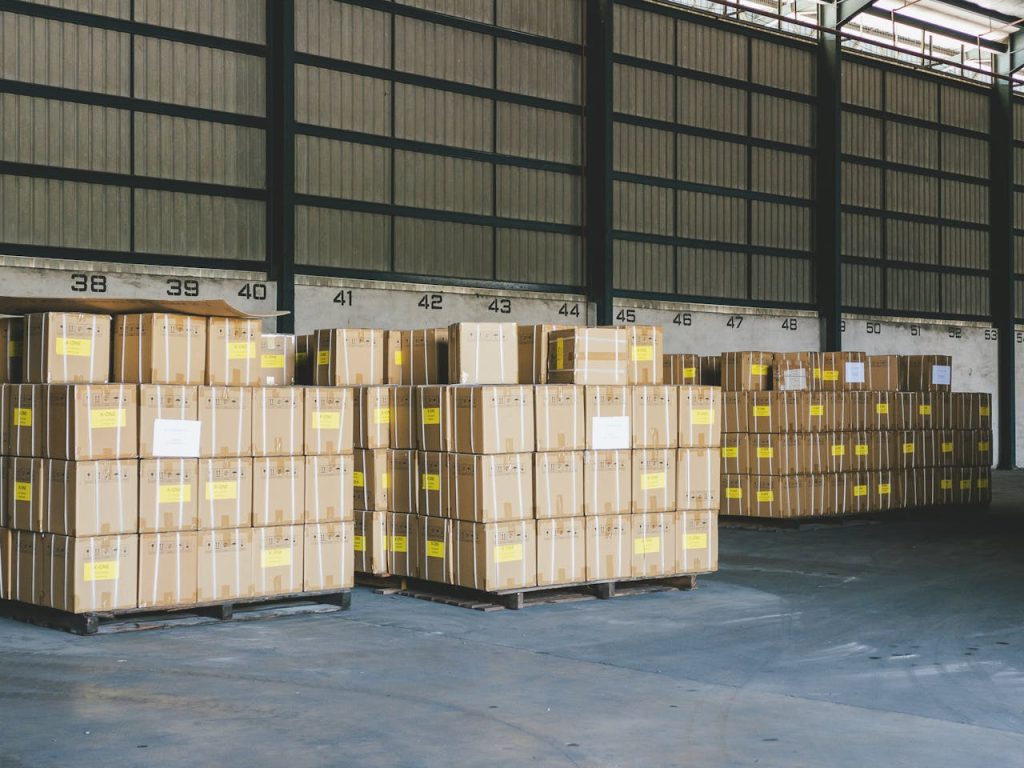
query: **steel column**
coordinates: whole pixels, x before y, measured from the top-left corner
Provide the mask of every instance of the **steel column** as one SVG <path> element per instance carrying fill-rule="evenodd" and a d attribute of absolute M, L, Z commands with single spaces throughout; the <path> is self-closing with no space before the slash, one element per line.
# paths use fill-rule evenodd
<path fill-rule="evenodd" d="M 822 322 L 821 350 L 826 351 L 840 351 L 842 344 L 842 294 L 840 186 L 841 160 L 841 41 L 836 31 L 837 8 L 835 4 L 821 6 L 819 10 L 820 23 L 824 30 L 819 33 L 819 43 L 817 51 L 817 82 L 818 110 L 816 124 L 816 145 L 817 149 L 816 178 L 815 267 L 817 304 Z"/>
<path fill-rule="evenodd" d="M 586 4 L 586 35 L 585 58 L 586 87 L 585 128 L 585 163 L 584 174 L 585 196 L 586 286 L 588 299 L 596 304 L 597 324 L 606 325 L 613 323 L 613 259 L 612 226 L 613 204 L 612 169 L 613 115 L 613 0 L 589 0 Z"/>
<path fill-rule="evenodd" d="M 295 290 L 295 260 L 294 256 L 295 226 L 294 192 L 295 144 L 294 72 L 295 50 L 294 23 L 294 0 L 267 0 L 267 106 L 268 122 L 266 134 L 267 168 L 267 275 L 277 283 L 277 308 L 290 313 L 277 319 L 278 332 L 289 333 L 294 332 Z"/>

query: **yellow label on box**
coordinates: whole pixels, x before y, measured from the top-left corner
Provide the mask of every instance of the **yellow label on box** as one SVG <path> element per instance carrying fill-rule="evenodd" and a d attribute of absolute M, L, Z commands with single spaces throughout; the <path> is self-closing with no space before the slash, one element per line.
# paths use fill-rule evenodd
<path fill-rule="evenodd" d="M 815 366 L 812 370 L 812 377 L 815 379 L 820 379 L 821 377 L 821 369 Z"/>
<path fill-rule="evenodd" d="M 278 567 L 290 567 L 292 564 L 292 552 L 291 548 L 278 548 L 274 549 L 267 549 L 261 550 L 261 568 L 264 569 Z"/>
<path fill-rule="evenodd" d="M 743 495 L 742 491 L 742 487 L 726 487 L 725 491 L 725 495 L 727 499 L 742 499 Z"/>
<path fill-rule="evenodd" d="M 22 501 L 26 502 L 31 501 L 32 495 L 32 484 L 29 482 L 21 482 L 15 481 L 14 486 L 14 497 L 16 501 Z"/>
<path fill-rule="evenodd" d="M 19 341 L 12 341 L 14 340 L 8 342 L 8 357 L 23 357 L 23 343 Z"/>
<path fill-rule="evenodd" d="M 395 350 L 393 356 L 394 364 L 399 366 L 403 364 L 403 352 L 400 350 Z"/>
<path fill-rule="evenodd" d="M 380 474 L 381 487 L 385 490 L 389 489 L 390 485 L 390 477 L 388 473 L 385 472 Z"/>
<path fill-rule="evenodd" d="M 769 503 L 774 501 L 774 495 L 772 490 L 762 490 L 757 492 L 757 501 L 760 503 Z"/>
<path fill-rule="evenodd" d="M 207 482 L 205 488 L 205 500 L 233 500 L 237 499 L 238 487 L 237 481 L 215 481 L 213 482 Z"/>
<path fill-rule="evenodd" d="M 989 485 L 988 479 L 977 479 L 977 488 L 982 489 L 987 489 Z"/>
<path fill-rule="evenodd" d="M 119 579 L 119 561 L 115 560 L 105 561 L 88 562 L 84 564 L 84 581 L 89 582 L 115 580 Z"/>
<path fill-rule="evenodd" d="M 941 453 L 952 453 L 954 448 L 953 443 L 951 442 L 942 442 L 941 445 Z"/>
<path fill-rule="evenodd" d="M 902 446 L 902 452 L 905 454 L 911 454 L 915 452 L 915 443 L 904 443 Z"/>
<path fill-rule="evenodd" d="M 191 485 L 187 484 L 160 484 L 158 488 L 158 497 L 159 503 L 186 503 L 191 502 Z"/>
<path fill-rule="evenodd" d="M 984 417 L 988 417 L 991 415 L 991 411 L 990 407 L 986 406 L 979 406 L 979 415 Z"/>
<path fill-rule="evenodd" d="M 952 479 L 940 479 L 940 489 L 945 490 L 952 490 Z"/>
<path fill-rule="evenodd" d="M 312 415 L 312 425 L 314 430 L 329 429 L 336 429 L 340 428 L 340 412 L 336 411 L 314 411 Z"/>
<path fill-rule="evenodd" d="M 878 495 L 886 495 L 890 494 L 891 490 L 891 484 L 887 483 L 882 483 L 878 485 Z"/>
<path fill-rule="evenodd" d="M 318 365 L 328 365 L 330 360 L 330 352 L 327 350 L 322 350 L 317 353 L 317 361 Z"/>
<path fill-rule="evenodd" d="M 977 443 L 977 450 L 980 452 L 989 452 L 989 442 L 985 441 L 981 441 Z"/>
<path fill-rule="evenodd" d="M 440 478 L 439 474 L 428 474 L 424 473 L 421 477 L 423 488 L 428 491 L 440 491 Z"/>
<path fill-rule="evenodd" d="M 928 416 L 932 415 L 932 409 L 931 405 L 921 404 L 923 405 L 919 405 L 919 414 L 921 415 Z"/>
<path fill-rule="evenodd" d="M 391 415 L 390 408 L 386 407 L 382 408 L 374 408 L 374 424 L 390 424 L 391 420 Z"/>
<path fill-rule="evenodd" d="M 496 545 L 494 552 L 495 562 L 499 563 L 520 561 L 523 560 L 523 546 L 520 542 L 515 544 Z"/>
<path fill-rule="evenodd" d="M 961 479 L 959 485 L 960 490 L 969 490 L 972 484 L 970 479 Z"/>
<path fill-rule="evenodd" d="M 641 474 L 641 491 L 664 489 L 666 486 L 666 472 L 659 472 L 657 473 L 651 473 Z"/>
<path fill-rule="evenodd" d="M 309 357 L 309 351 L 296 351 L 296 362 L 299 364 L 305 363 Z"/>
<path fill-rule="evenodd" d="M 750 372 L 752 376 L 763 376 L 767 375 L 768 371 L 768 366 L 761 364 L 751 364 L 750 368 Z"/>
<path fill-rule="evenodd" d="M 867 485 L 855 485 L 853 489 L 853 493 L 854 497 L 862 497 L 867 495 L 868 489 Z"/>
<path fill-rule="evenodd" d="M 440 407 L 428 407 L 422 409 L 422 421 L 424 425 L 438 425 L 440 422 Z"/>
<path fill-rule="evenodd" d="M 391 552 L 400 553 L 408 553 L 408 541 L 406 536 L 390 536 L 388 547 Z"/>
<path fill-rule="evenodd" d="M 359 552 L 366 552 L 366 539 L 364 535 L 356 535 L 353 537 L 354 547 L 354 551 Z"/>
<path fill-rule="evenodd" d="M 426 551 L 427 557 L 439 558 L 443 558 L 445 554 L 445 546 L 443 541 L 439 541 L 427 540 L 426 545 Z"/>
<path fill-rule="evenodd" d="M 685 535 L 684 542 L 685 549 L 704 549 L 708 547 L 708 535 L 705 533 L 691 533 Z"/>
<path fill-rule="evenodd" d="M 360 488 L 364 487 L 365 483 L 364 478 L 364 473 L 361 471 L 353 471 L 353 484 L 355 488 Z"/>
<path fill-rule="evenodd" d="M 878 403 L 875 407 L 876 415 L 889 415 L 889 403 Z"/>
<path fill-rule="evenodd" d="M 838 370 L 830 369 L 824 369 L 822 372 L 822 380 L 825 381 L 832 381 L 830 382 L 838 381 L 839 377 L 839 373 Z"/>
<path fill-rule="evenodd" d="M 752 411 L 754 417 L 766 417 L 770 416 L 770 410 L 771 410 L 769 405 L 754 405 Z"/>
<path fill-rule="evenodd" d="M 125 428 L 127 421 L 127 410 L 123 408 L 118 408 L 114 409 L 90 409 L 90 429 L 113 428 Z"/>
<path fill-rule="evenodd" d="M 855 456 L 865 456 L 869 455 L 869 444 L 855 444 Z"/>
<path fill-rule="evenodd" d="M 845 456 L 845 445 L 831 445 L 831 455 L 834 457 Z"/>
<path fill-rule="evenodd" d="M 696 379 L 696 367 L 687 367 L 683 369 L 683 379 Z"/>
<path fill-rule="evenodd" d="M 772 447 L 757 447 L 757 458 L 762 459 L 770 459 L 774 457 L 774 451 Z"/>
<path fill-rule="evenodd" d="M 728 447 L 723 447 L 721 450 L 722 456 L 723 458 L 732 459 L 738 458 L 738 447 L 734 446 L 730 446 Z"/>
<path fill-rule="evenodd" d="M 239 360 L 254 359 L 256 356 L 256 342 L 229 342 L 227 346 L 227 356 L 229 360 Z"/>
<path fill-rule="evenodd" d="M 654 347 L 650 345 L 639 345 L 632 348 L 632 360 L 635 362 L 646 362 L 653 361 L 654 357 Z"/>
<path fill-rule="evenodd" d="M 32 408 L 15 408 L 13 411 L 13 422 L 15 427 L 32 427 Z"/>
<path fill-rule="evenodd" d="M 56 340 L 56 354 L 60 356 L 90 357 L 92 353 L 92 341 L 89 339 L 79 339 L 59 337 Z"/>
<path fill-rule="evenodd" d="M 655 554 L 660 553 L 660 537 L 642 537 L 634 539 L 634 554 L 640 555 L 645 554 Z"/>
<path fill-rule="evenodd" d="M 810 417 L 822 417 L 824 414 L 824 404 L 812 404 L 810 407 Z"/>
<path fill-rule="evenodd" d="M 263 354 L 261 357 L 261 368 L 268 369 L 284 369 L 285 365 L 285 354 Z"/>
<path fill-rule="evenodd" d="M 714 424 L 714 411 L 711 409 L 695 409 L 691 411 L 691 425 L 710 425 Z"/>
<path fill-rule="evenodd" d="M 564 351 L 564 339 L 558 338 L 556 341 L 556 368 L 560 370 L 565 368 Z"/>

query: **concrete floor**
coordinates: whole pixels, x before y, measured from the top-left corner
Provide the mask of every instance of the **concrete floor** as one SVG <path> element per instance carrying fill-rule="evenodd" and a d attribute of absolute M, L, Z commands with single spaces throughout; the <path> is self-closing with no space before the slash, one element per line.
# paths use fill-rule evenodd
<path fill-rule="evenodd" d="M 804 531 L 722 531 L 722 573 L 702 580 L 699 590 L 486 614 L 359 590 L 350 613 L 83 638 L 0 620 L 0 768 L 56 766 L 330 766 L 775 766 L 1024 766 L 1024 473 L 998 475 L 993 513 Z"/>

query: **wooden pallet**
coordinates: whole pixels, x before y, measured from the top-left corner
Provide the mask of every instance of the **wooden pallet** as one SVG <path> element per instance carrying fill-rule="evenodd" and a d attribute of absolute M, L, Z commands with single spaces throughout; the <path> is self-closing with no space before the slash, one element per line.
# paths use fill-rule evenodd
<path fill-rule="evenodd" d="M 779 518 L 748 516 L 719 515 L 719 527 L 758 530 L 810 530 L 839 527 L 851 527 L 880 524 L 885 522 L 922 520 L 949 513 L 955 513 L 957 508 L 948 506 L 905 508 L 840 515 Z"/>
<path fill-rule="evenodd" d="M 294 615 L 343 611 L 351 607 L 351 590 L 333 590 L 208 603 L 168 609 L 136 608 L 102 612 L 71 613 L 51 608 L 6 600 L 0 600 L 0 618 L 7 618 L 81 635 L 162 629 L 223 621 L 245 621 Z"/>
<path fill-rule="evenodd" d="M 406 578 L 401 576 L 389 575 L 383 575 L 364 573 L 356 573 L 355 582 L 358 586 L 364 586 L 372 589 L 375 594 L 384 595 L 392 595 L 400 592 L 406 588 Z"/>

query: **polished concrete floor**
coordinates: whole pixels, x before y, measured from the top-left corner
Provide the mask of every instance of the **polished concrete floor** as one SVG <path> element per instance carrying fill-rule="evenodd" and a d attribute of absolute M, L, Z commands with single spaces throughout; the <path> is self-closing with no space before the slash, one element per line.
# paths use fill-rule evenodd
<path fill-rule="evenodd" d="M 486 613 L 357 591 L 352 612 L 83 638 L 0 620 L 0 767 L 115 766 L 518 766 L 928 766 L 1024 766 L 1024 473 L 998 475 L 992 512 L 819 529 L 778 531 L 722 530 L 722 572 L 702 580 L 699 590 Z"/>

